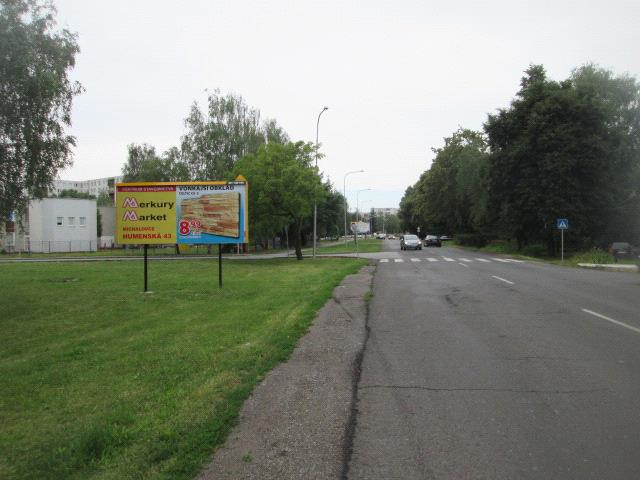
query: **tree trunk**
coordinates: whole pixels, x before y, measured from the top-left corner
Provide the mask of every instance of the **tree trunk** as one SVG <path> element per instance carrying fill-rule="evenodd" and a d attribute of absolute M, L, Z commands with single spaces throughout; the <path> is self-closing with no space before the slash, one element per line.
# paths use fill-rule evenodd
<path fill-rule="evenodd" d="M 302 220 L 294 222 L 295 228 L 294 236 L 295 242 L 295 251 L 297 260 L 303 260 L 302 251 L 302 236 L 301 232 L 302 224 Z"/>
<path fill-rule="evenodd" d="M 175 251 L 176 255 L 179 255 L 180 254 L 179 245 L 177 244 L 175 244 Z"/>

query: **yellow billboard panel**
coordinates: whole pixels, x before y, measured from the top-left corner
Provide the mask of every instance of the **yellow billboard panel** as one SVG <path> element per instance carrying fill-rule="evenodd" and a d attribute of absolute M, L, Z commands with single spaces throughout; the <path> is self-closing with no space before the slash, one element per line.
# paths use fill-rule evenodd
<path fill-rule="evenodd" d="M 117 185 L 116 200 L 116 242 L 120 244 L 166 244 L 177 243 L 176 236 L 176 185 L 127 185 Z"/>

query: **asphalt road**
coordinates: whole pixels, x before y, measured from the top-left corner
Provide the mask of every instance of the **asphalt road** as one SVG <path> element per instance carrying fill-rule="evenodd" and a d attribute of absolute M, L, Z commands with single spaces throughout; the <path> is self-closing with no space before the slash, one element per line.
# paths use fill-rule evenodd
<path fill-rule="evenodd" d="M 398 242 L 384 241 L 391 251 L 379 256 L 369 315 L 369 336 L 365 348 L 357 394 L 357 415 L 347 478 L 358 479 L 640 479 L 640 275 L 564 268 L 533 262 L 514 262 L 498 257 L 443 247 L 401 253 Z"/>

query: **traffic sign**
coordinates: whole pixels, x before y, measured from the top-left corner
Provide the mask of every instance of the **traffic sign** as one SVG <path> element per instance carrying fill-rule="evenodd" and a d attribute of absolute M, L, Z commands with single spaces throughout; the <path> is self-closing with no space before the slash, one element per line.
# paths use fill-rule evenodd
<path fill-rule="evenodd" d="M 569 227 L 569 221 L 568 219 L 558 218 L 556 222 L 556 228 L 562 230 L 568 229 Z"/>

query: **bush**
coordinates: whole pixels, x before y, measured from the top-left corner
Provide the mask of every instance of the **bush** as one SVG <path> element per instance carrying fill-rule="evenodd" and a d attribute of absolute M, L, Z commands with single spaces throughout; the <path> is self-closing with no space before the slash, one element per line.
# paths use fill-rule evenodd
<path fill-rule="evenodd" d="M 593 249 L 573 255 L 571 258 L 572 261 L 576 263 L 608 264 L 616 263 L 612 255 L 605 251 L 597 248 L 593 248 Z"/>
<path fill-rule="evenodd" d="M 471 246 L 481 248 L 487 245 L 487 239 L 484 235 L 478 234 L 456 234 L 455 238 L 456 243 L 463 246 Z"/>
<path fill-rule="evenodd" d="M 544 245 L 540 244 L 530 244 L 532 245 L 527 245 L 522 248 L 520 252 L 523 255 L 533 257 L 541 257 L 547 255 L 547 249 Z"/>

